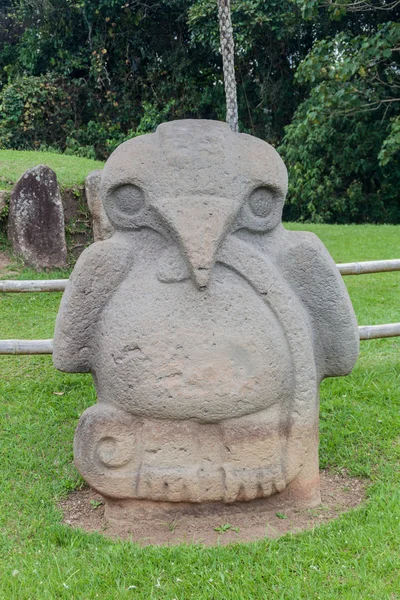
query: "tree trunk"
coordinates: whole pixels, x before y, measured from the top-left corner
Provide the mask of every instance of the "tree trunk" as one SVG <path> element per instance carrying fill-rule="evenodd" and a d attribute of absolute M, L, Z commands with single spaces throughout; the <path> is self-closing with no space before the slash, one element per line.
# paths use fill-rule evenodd
<path fill-rule="evenodd" d="M 223 63 L 224 80 L 226 99 L 226 108 L 227 106 L 226 120 L 233 132 L 238 132 L 238 111 L 236 83 L 234 65 L 234 45 L 230 6 L 230 0 L 218 0 L 219 21 L 221 48 Z"/>

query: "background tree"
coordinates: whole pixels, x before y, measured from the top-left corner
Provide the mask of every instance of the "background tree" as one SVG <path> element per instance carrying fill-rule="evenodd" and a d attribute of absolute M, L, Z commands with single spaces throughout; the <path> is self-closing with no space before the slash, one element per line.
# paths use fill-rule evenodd
<path fill-rule="evenodd" d="M 290 166 L 290 202 L 286 209 L 287 218 L 331 222 L 400 222 L 400 165 L 399 161 L 400 135 L 399 105 L 400 99 L 400 26 L 398 22 L 400 2 L 369 2 L 360 0 L 353 2 L 301 2 L 306 18 L 315 19 L 319 14 L 328 15 L 335 26 L 330 36 L 315 42 L 313 48 L 296 72 L 296 81 L 309 87 L 309 96 L 296 110 L 292 123 L 288 126 L 280 149 Z"/>
<path fill-rule="evenodd" d="M 234 0 L 230 6 L 235 39 L 235 62 L 240 130 L 258 136 L 279 147 L 289 167 L 291 187 L 285 218 L 335 222 L 399 222 L 399 158 L 400 136 L 399 105 L 399 1 L 389 0 Z M 161 121 L 189 117 L 225 120 L 224 83 L 216 0 L 0 0 L 0 147 L 22 149 L 41 148 L 105 159 L 122 140 L 154 129 Z"/>
<path fill-rule="evenodd" d="M 234 63 L 234 41 L 231 18 L 230 4 L 230 0 L 218 0 L 218 11 L 221 49 L 221 53 L 223 62 L 224 82 L 226 101 L 227 112 L 226 117 L 227 123 L 234 132 L 238 132 L 238 117 L 237 90 Z"/>
<path fill-rule="evenodd" d="M 14 112 L 9 102 L 4 115 L 4 127 L 0 126 L 0 143 L 8 147 L 59 146 L 60 150 L 104 158 L 123 139 L 139 131 L 152 130 L 162 119 L 190 117 L 225 119 L 222 62 L 215 0 L 160 0 L 152 4 L 135 0 L 123 2 L 112 0 L 14 0 L 13 21 L 20 34 L 12 47 L 12 54 L 3 46 L 0 51 L 7 74 L 4 84 L 13 85 L 21 76 L 26 82 L 29 78 L 48 77 L 66 92 L 63 143 L 59 139 L 60 127 L 32 127 L 37 133 L 37 139 L 24 139 L 26 122 L 20 109 L 32 95 L 36 79 L 30 79 L 27 94 L 20 88 L 12 93 L 19 98 L 19 109 Z M 295 67 L 312 46 L 311 23 L 305 23 L 300 12 L 291 1 L 236 0 L 232 8 L 236 40 L 236 76 L 238 84 L 241 129 L 277 143 L 281 139 L 284 125 L 288 124 L 301 96 L 301 90 L 292 88 Z"/>

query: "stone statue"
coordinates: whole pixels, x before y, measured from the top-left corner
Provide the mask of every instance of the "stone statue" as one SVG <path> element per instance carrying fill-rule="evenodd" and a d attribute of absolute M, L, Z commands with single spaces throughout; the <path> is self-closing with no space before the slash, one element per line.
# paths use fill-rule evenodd
<path fill-rule="evenodd" d="M 312 507 L 320 502 L 318 452 L 319 384 L 323 378 L 348 374 L 356 361 L 359 345 L 357 323 L 344 283 L 331 257 L 317 237 L 310 233 L 285 231 L 280 220 L 287 187 L 287 169 L 276 151 L 266 143 L 249 135 L 233 133 L 226 124 L 213 121 L 185 120 L 161 124 L 155 133 L 138 137 L 121 144 L 107 161 L 102 175 L 101 192 L 105 210 L 115 230 L 111 239 L 93 244 L 81 255 L 68 284 L 57 319 L 54 342 L 54 365 L 64 372 L 92 372 L 99 402 L 84 412 L 77 427 L 74 450 L 76 466 L 91 486 L 105 497 L 108 517 L 128 518 L 149 507 L 193 506 L 202 503 L 230 503 L 270 497 L 277 503 Z"/>

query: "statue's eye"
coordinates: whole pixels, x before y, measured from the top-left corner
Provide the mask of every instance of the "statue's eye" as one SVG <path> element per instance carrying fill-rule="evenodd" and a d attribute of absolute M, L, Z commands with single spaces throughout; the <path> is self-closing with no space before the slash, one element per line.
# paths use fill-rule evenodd
<path fill-rule="evenodd" d="M 259 187 L 253 191 L 250 195 L 248 203 L 253 214 L 258 217 L 264 218 L 268 216 L 272 209 L 274 205 L 274 191 L 267 187 Z"/>
<path fill-rule="evenodd" d="M 143 191 L 135 185 L 129 184 L 118 186 L 113 192 L 112 197 L 112 203 L 119 213 L 127 216 L 136 214 L 144 205 L 145 200 Z"/>
<path fill-rule="evenodd" d="M 117 229 L 124 229 L 128 230 L 140 227 L 143 220 L 143 216 L 145 212 L 146 200 L 146 194 L 141 188 L 134 184 L 124 183 L 124 184 L 106 189 L 103 198 L 103 204 L 107 215 L 112 225 Z"/>

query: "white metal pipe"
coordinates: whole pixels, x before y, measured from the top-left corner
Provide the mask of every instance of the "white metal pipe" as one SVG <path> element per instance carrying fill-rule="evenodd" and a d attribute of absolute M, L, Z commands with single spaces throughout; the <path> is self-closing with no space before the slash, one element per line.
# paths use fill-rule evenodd
<path fill-rule="evenodd" d="M 359 327 L 360 340 L 365 340 L 381 338 L 394 337 L 400 336 L 400 323 L 391 323 L 393 324 L 388 324 L 369 326 L 363 326 Z"/>
<path fill-rule="evenodd" d="M 52 354 L 53 350 L 53 339 L 47 339 L 45 340 L 0 340 L 0 355 L 19 355 L 48 354 Z"/>
<path fill-rule="evenodd" d="M 51 338 L 46 340 L 0 340 L 0 355 L 28 354 L 52 354 L 53 350 L 53 341 Z M 359 329 L 360 340 L 365 340 L 400 336 L 400 323 L 394 323 L 392 324 L 388 324 L 369 326 L 360 326 Z"/>
<path fill-rule="evenodd" d="M 33 292 L 64 292 L 68 279 L 53 280 L 6 280 L 0 281 L 0 292 L 26 293 Z M 337 264 L 337 266 L 341 275 L 354 275 L 383 272 L 400 271 L 400 259 L 392 259 L 394 260 L 372 261 Z"/>
<path fill-rule="evenodd" d="M 343 275 L 357 275 L 362 274 L 383 272 L 400 271 L 400 259 L 394 259 L 392 260 L 385 260 L 361 262 L 348 263 L 338 264 L 337 266 L 342 276 Z"/>
<path fill-rule="evenodd" d="M 8 280 L 0 281 L 0 292 L 13 292 L 17 293 L 40 292 L 63 292 L 69 279 L 55 279 L 53 280 Z"/>

